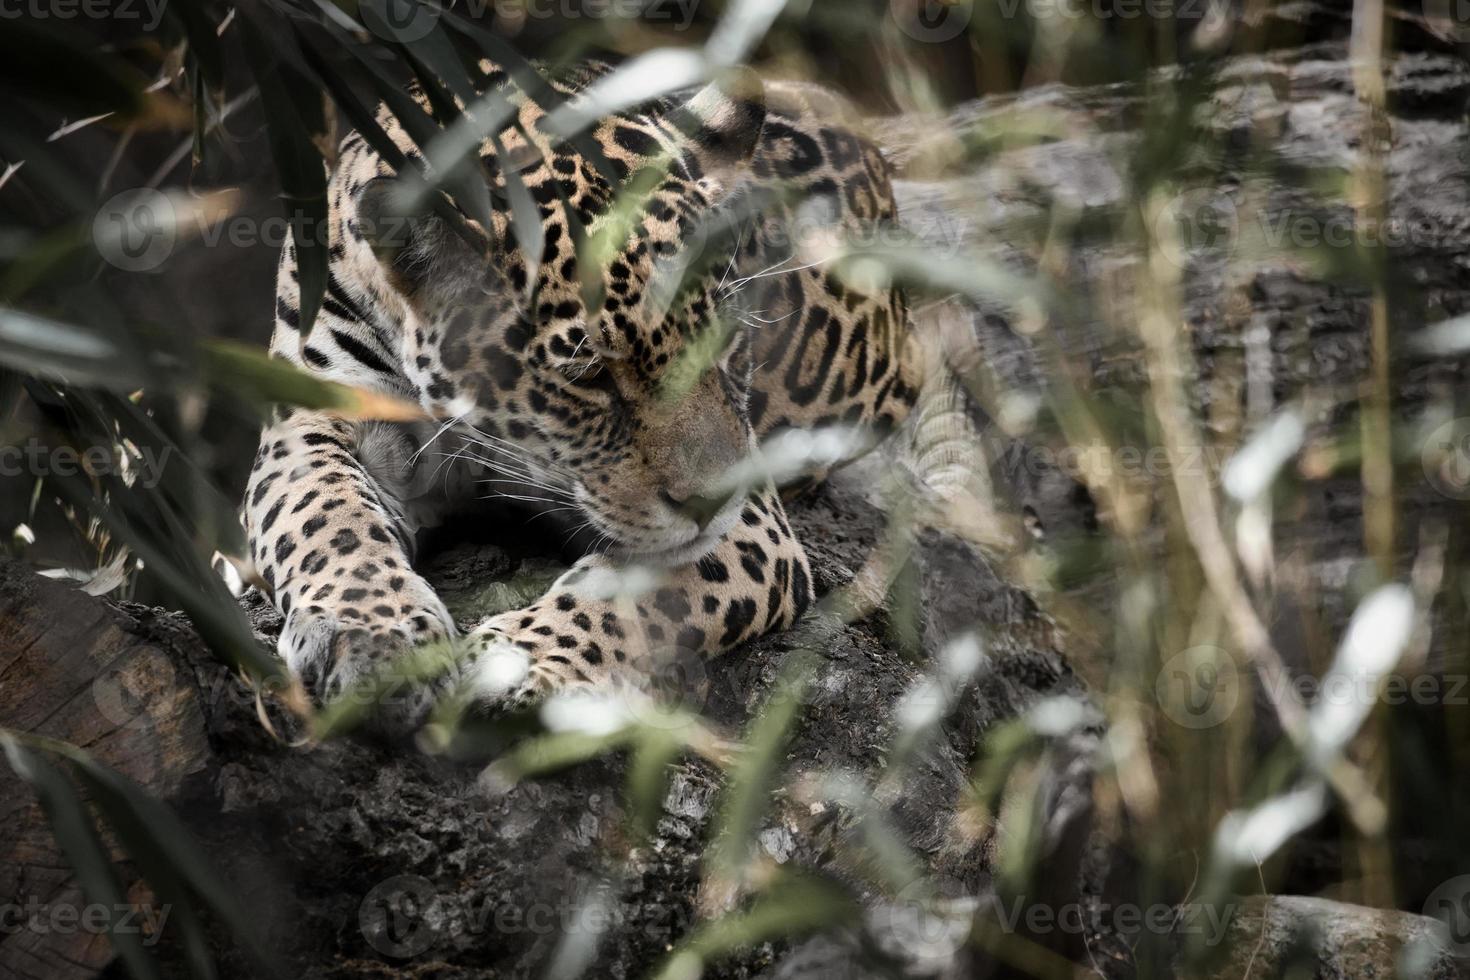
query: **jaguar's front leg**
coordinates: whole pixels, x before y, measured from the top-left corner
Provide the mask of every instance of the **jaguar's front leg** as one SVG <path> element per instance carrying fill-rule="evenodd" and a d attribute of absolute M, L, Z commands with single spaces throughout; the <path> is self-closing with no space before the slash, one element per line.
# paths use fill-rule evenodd
<path fill-rule="evenodd" d="M 312 412 L 296 411 L 265 430 L 246 494 L 245 522 L 252 563 L 285 619 L 278 650 L 290 669 L 323 701 L 334 699 L 370 673 L 381 673 L 406 652 L 454 634 L 453 622 L 434 590 L 409 566 L 412 531 L 404 519 L 402 483 L 389 473 L 371 471 L 361 460 L 407 458 L 391 450 L 403 432 L 379 424 L 351 422 Z M 403 684 L 383 706 L 376 720 L 390 731 L 410 727 L 427 711 L 433 687 Z"/>
<path fill-rule="evenodd" d="M 598 555 L 582 560 L 531 607 L 490 617 L 472 632 L 468 675 L 475 698 L 492 707 L 523 707 L 550 694 L 567 689 L 610 687 L 624 680 L 638 686 L 660 658 L 672 653 L 712 656 L 765 633 L 790 627 L 812 602 L 812 583 L 806 555 L 793 535 L 778 495 L 769 489 L 748 501 L 738 524 L 708 554 L 694 562 L 665 571 L 659 584 L 640 595 L 608 597 L 605 585 L 619 573 L 616 564 Z M 524 653 L 523 670 L 507 670 L 505 662 Z"/>

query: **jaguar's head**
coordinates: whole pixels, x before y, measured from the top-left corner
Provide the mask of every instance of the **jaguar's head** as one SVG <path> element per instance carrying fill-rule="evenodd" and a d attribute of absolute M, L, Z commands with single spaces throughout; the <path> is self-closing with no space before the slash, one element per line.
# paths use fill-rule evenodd
<path fill-rule="evenodd" d="M 536 262 L 529 262 L 511 227 L 517 219 L 492 161 L 492 229 L 469 222 L 470 240 L 433 216 L 414 221 L 402 247 L 378 251 L 415 321 L 406 326 L 406 361 L 427 409 L 472 433 L 488 477 L 485 491 L 537 498 L 568 510 L 614 550 L 626 556 L 670 563 L 689 560 L 707 551 L 739 518 L 745 491 L 729 474 L 754 448 L 746 404 L 751 372 L 748 331 L 739 310 L 725 300 L 740 243 L 719 215 L 731 213 L 760 135 L 766 111 L 758 79 L 744 73 L 653 115 L 620 115 L 606 119 L 588 133 L 606 160 L 591 160 L 570 146 L 543 141 L 533 105 L 520 118 L 535 142 L 535 152 L 510 131 L 502 144 L 506 159 L 523 159 L 519 173 L 540 213 L 544 241 Z M 383 177 L 366 185 L 358 206 L 365 216 L 391 208 L 396 181 Z"/>

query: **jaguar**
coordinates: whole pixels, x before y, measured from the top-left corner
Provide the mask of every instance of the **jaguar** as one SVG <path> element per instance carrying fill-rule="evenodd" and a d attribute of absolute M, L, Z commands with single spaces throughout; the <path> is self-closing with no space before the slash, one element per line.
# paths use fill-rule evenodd
<path fill-rule="evenodd" d="M 738 68 L 694 91 L 593 117 L 577 140 L 558 130 L 544 100 L 499 67 L 484 61 L 476 90 L 500 93 L 512 124 L 477 147 L 489 192 L 488 226 L 434 191 L 413 196 L 399 171 L 358 131 L 343 138 L 329 181 L 329 282 L 311 330 L 302 320 L 299 257 L 292 243 L 280 255 L 271 353 L 321 378 L 379 392 L 420 407 L 418 421 L 367 421 L 322 411 L 281 408 L 264 428 L 242 506 L 251 568 L 284 618 L 278 653 L 315 696 L 329 700 L 412 649 L 440 641 L 463 650 L 447 683 L 488 705 L 529 705 L 555 692 L 603 686 L 644 671 L 671 650 L 704 658 L 793 625 L 814 600 L 811 568 L 786 516 L 786 499 L 904 423 L 924 384 L 924 362 L 903 290 L 880 275 L 840 276 L 822 246 L 897 223 L 891 168 L 843 98 L 811 83 L 770 81 Z M 462 631 L 414 564 L 416 541 L 487 497 L 559 519 L 585 554 L 535 602 Z M 840 459 L 814 457 L 796 473 L 754 465 L 777 439 L 809 446 L 814 431 L 872 434 Z M 609 67 L 591 63 L 545 80 L 566 106 L 588 105 Z M 540 254 L 527 254 L 523 228 L 506 170 L 513 168 L 540 221 Z M 408 162 L 427 158 L 398 117 L 381 107 L 376 122 Z M 425 684 L 402 703 L 400 724 L 411 725 L 445 689 Z M 646 572 L 644 591 L 619 590 L 630 567 Z"/>

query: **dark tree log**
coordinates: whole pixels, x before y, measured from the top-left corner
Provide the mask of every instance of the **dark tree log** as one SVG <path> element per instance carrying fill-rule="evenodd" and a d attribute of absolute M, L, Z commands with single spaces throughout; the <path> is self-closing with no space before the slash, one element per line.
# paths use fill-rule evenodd
<path fill-rule="evenodd" d="M 66 584 L 41 577 L 15 561 L 0 562 L 0 718 L 6 726 L 79 745 L 160 797 L 176 797 L 187 778 L 207 772 L 211 762 L 205 715 L 190 668 L 177 649 L 151 636 L 133 617 Z M 105 937 L 52 923 L 51 910 L 78 910 L 86 904 L 55 844 L 40 805 L 7 766 L 0 774 L 0 893 L 11 904 L 0 941 L 0 974 L 22 978 L 92 977 L 112 956 Z M 21 917 L 37 921 L 22 926 Z"/>
<path fill-rule="evenodd" d="M 502 791 L 483 785 L 480 767 L 356 737 L 292 749 L 263 729 L 250 691 L 212 660 L 179 614 L 94 599 L 10 563 L 0 577 L 6 715 L 16 726 L 76 742 L 165 798 L 181 813 L 257 921 L 261 939 L 295 974 L 353 976 L 432 972 L 435 976 L 535 975 L 577 916 L 586 891 L 619 861 L 626 861 L 624 888 L 598 948 L 595 976 L 642 976 L 694 923 L 696 892 L 719 774 L 697 760 L 678 763 L 653 844 L 629 852 L 623 833 L 625 763 L 616 757 Z M 926 532 L 914 563 L 921 646 L 907 657 L 891 639 L 893 620 L 884 610 L 843 630 L 828 647 L 786 761 L 786 781 L 824 771 L 879 772 L 895 731 L 893 709 L 941 645 L 973 626 L 989 637 L 989 658 L 949 727 L 884 802 L 898 831 L 932 871 L 973 891 L 983 878 L 986 840 L 957 834 L 954 811 L 978 734 L 1044 696 L 1081 691 L 1050 639 L 1054 633 L 1026 595 L 1000 581 L 979 553 L 951 537 Z M 883 518 L 859 489 L 877 474 L 848 478 L 792 510 L 824 591 L 846 582 L 876 544 Z M 858 846 L 849 813 L 777 795 L 759 840 L 768 860 L 824 870 L 863 887 L 837 855 Z M 733 735 L 768 694 L 792 642 L 778 635 L 710 665 L 695 706 Z M 429 576 L 468 619 L 489 585 L 546 577 L 547 560 L 486 545 L 459 545 L 430 562 Z M 75 903 L 64 867 L 26 790 L 7 776 L 7 805 L 23 825 L 0 870 L 12 892 Z M 41 936 L 21 930 L 0 946 L 0 969 L 35 976 L 87 976 L 107 960 L 105 942 L 84 934 Z M 749 976 L 776 954 L 769 944 L 733 961 L 722 975 Z M 278 629 L 278 616 L 256 597 L 248 607 L 264 642 Z M 251 967 L 221 936 L 221 954 L 231 976 Z M 173 956 L 167 931 L 157 949 Z M 281 732 L 290 719 L 272 712 Z"/>

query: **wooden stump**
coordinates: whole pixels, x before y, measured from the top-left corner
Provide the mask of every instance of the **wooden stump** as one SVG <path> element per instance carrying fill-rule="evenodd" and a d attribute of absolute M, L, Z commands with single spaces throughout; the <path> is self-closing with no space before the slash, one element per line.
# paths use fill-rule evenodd
<path fill-rule="evenodd" d="M 184 778 L 206 767 L 209 751 L 197 684 L 179 659 L 129 628 L 134 624 L 107 603 L 68 584 L 43 578 L 17 562 L 0 560 L 0 725 L 73 743 L 162 798 L 175 794 Z M 54 841 L 48 823 L 33 793 L 5 766 L 0 771 L 0 913 L 0 976 L 57 980 L 94 976 L 112 957 L 107 935 L 87 926 L 86 903 Z M 118 878 L 130 887 L 130 901 L 148 901 L 131 869 L 120 863 Z"/>

